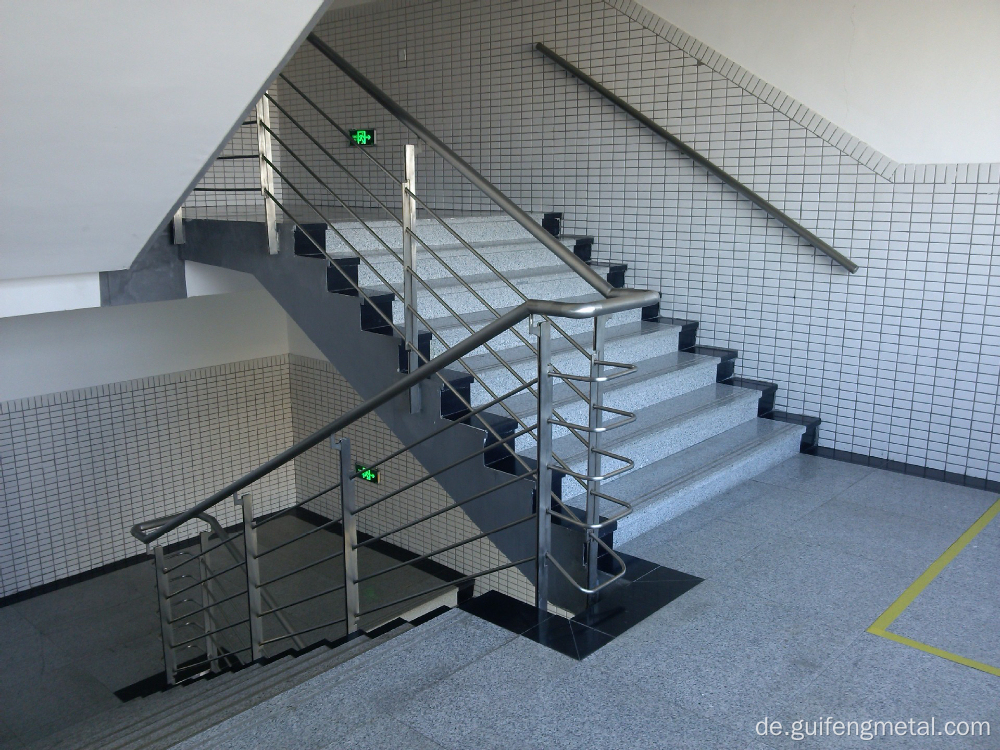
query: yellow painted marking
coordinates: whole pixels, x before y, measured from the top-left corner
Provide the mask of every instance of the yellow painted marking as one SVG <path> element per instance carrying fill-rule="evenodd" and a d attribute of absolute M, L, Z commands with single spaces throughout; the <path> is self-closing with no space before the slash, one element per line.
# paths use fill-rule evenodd
<path fill-rule="evenodd" d="M 944 569 L 1000 512 L 1000 498 L 936 560 L 885 610 L 867 630 L 868 632 L 940 657 L 995 675 L 1000 676 L 1000 668 L 972 660 L 888 631 L 889 627 L 917 597 Z"/>

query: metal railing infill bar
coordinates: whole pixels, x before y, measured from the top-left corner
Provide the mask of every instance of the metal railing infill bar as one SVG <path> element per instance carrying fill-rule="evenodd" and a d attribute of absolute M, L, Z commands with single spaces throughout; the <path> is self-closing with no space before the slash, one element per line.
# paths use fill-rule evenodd
<path fill-rule="evenodd" d="M 858 272 L 859 265 L 835 249 L 761 196 L 675 136 L 590 76 L 566 60 L 542 43 L 537 43 L 534 48 L 658 135 L 686 156 L 707 170 L 720 180 L 773 218 L 780 222 L 851 273 Z"/>
<path fill-rule="evenodd" d="M 416 135 L 512 218 L 595 289 L 608 298 L 617 296 L 623 291 L 614 287 L 531 217 L 407 111 L 398 104 L 322 40 L 314 34 L 309 34 L 307 40 L 324 56 L 342 71 L 392 115 Z"/>
<path fill-rule="evenodd" d="M 529 300 L 488 324 L 456 345 L 337 419 L 189 509 L 175 516 L 161 526 L 146 533 L 137 524 L 131 528 L 131 534 L 141 542 L 149 544 L 234 495 L 328 438 L 466 355 L 483 344 L 534 314 L 548 316 L 584 319 L 642 307 L 659 302 L 659 296 L 657 292 L 621 289 L 625 294 L 593 302 L 571 303 L 542 300 Z"/>

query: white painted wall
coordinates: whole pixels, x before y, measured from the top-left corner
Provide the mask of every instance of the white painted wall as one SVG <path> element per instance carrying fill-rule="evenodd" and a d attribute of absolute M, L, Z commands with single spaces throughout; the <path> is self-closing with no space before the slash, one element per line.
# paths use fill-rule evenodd
<path fill-rule="evenodd" d="M 0 401 L 39 395 L 280 354 L 288 353 L 288 317 L 268 293 L 262 290 L 154 303 L 67 311 L 0 319 Z"/>
<path fill-rule="evenodd" d="M 0 88 L 3 98 L 0 143 L 0 279 L 115 270 L 127 267 L 280 63 L 323 4 L 323 0 L 234 0 L 147 2 L 125 0 L 0 0 Z"/>
<path fill-rule="evenodd" d="M 641 4 L 900 163 L 965 163 L 1000 162 L 1000 1 L 993 0 L 706 0 L 638 0 Z"/>
<path fill-rule="evenodd" d="M 13 316 L 28 315 L 90 307 L 99 307 L 101 303 L 100 282 L 100 275 L 95 273 L 56 276 L 10 279 L 0 279 L 0 318 Z"/>

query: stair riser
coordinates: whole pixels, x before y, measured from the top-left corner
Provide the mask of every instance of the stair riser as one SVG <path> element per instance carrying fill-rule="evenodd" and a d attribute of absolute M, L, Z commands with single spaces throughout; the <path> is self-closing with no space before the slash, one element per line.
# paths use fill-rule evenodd
<path fill-rule="evenodd" d="M 673 330 L 666 330 L 661 334 L 654 334 L 641 337 L 642 347 L 637 346 L 637 337 L 631 337 L 620 342 L 610 341 L 605 345 L 605 358 L 609 361 L 625 362 L 625 358 L 632 358 L 630 364 L 640 364 L 643 360 L 677 351 L 677 336 Z M 482 382 L 496 393 L 502 393 L 510 390 L 521 383 L 507 369 L 499 365 L 486 368 L 477 368 L 477 374 Z M 589 364 L 582 353 L 575 349 L 554 354 L 552 364 L 562 372 L 573 374 L 586 374 Z M 523 379 L 530 380 L 536 376 L 537 361 L 533 359 L 515 362 L 510 365 Z M 475 403 L 484 403 L 491 399 L 478 381 L 473 386 L 473 398 Z M 577 382 L 577 386 L 584 390 L 588 387 L 586 383 Z"/>
<path fill-rule="evenodd" d="M 453 313 L 464 314 L 485 310 L 485 305 L 470 292 L 463 288 L 450 287 L 444 291 L 436 291 L 448 308 L 424 290 L 418 292 L 417 310 L 421 316 L 428 320 L 449 315 Z M 516 286 L 527 299 L 553 299 L 554 292 L 561 296 L 581 296 L 594 291 L 586 282 L 573 274 L 560 275 L 551 277 L 522 280 Z M 476 290 L 479 296 L 494 308 L 504 308 L 518 305 L 524 301 L 518 294 L 504 283 L 500 281 L 477 285 Z M 403 303 L 397 299 L 393 304 L 394 322 L 401 323 L 403 319 Z"/>
<path fill-rule="evenodd" d="M 448 346 L 453 346 L 466 338 L 469 334 L 464 328 L 450 327 L 437 332 L 441 335 L 435 337 L 431 344 L 432 357 L 444 352 Z M 567 319 L 553 318 L 554 323 L 571 335 L 584 333 L 592 329 L 593 323 L 591 319 Z M 492 340 L 490 347 L 498 351 L 524 345 L 524 341 L 511 332 L 504 332 Z M 637 309 L 617 313 L 607 318 L 609 327 L 640 321 L 641 311 Z M 515 325 L 515 329 L 534 345 L 535 337 L 529 334 L 527 320 Z M 471 352 L 470 357 L 488 353 L 483 346 Z M 561 337 L 557 332 L 553 331 L 553 341 Z M 482 325 L 472 325 L 473 329 L 478 330 Z"/>
<path fill-rule="evenodd" d="M 634 471 L 714 436 L 755 417 L 755 402 L 735 398 L 709 410 L 700 410 L 686 419 L 667 425 L 662 430 L 638 435 L 615 445 L 612 451 L 625 456 L 635 463 Z M 565 482 L 564 497 L 568 499 L 578 494 L 581 488 L 575 483 Z M 582 456 L 577 460 L 570 460 L 570 469 L 584 474 L 586 466 Z M 608 462 L 607 470 L 618 467 L 619 462 Z M 532 443 L 527 452 L 535 449 Z"/>
<path fill-rule="evenodd" d="M 632 514 L 619 521 L 615 536 L 615 545 L 620 545 L 666 522 L 732 488 L 793 456 L 799 452 L 800 434 L 793 433 L 780 439 L 767 443 L 758 450 L 737 459 L 728 467 L 712 472 L 662 497 L 646 501 L 636 507 Z"/>

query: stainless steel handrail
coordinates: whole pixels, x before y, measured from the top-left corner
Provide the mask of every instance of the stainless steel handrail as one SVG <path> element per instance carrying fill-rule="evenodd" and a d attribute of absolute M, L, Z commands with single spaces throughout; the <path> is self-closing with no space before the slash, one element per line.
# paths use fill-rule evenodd
<path fill-rule="evenodd" d="M 534 48 L 661 137 L 682 153 L 710 172 L 717 178 L 772 217 L 780 222 L 853 274 L 859 270 L 858 265 L 751 189 L 698 152 L 580 69 L 560 56 L 542 43 L 537 43 Z"/>
<path fill-rule="evenodd" d="M 157 528 L 147 531 L 151 522 L 140 523 L 132 527 L 131 534 L 146 545 L 151 543 L 242 490 L 401 394 L 406 393 L 408 389 L 440 371 L 483 344 L 534 314 L 575 319 L 585 319 L 608 315 L 657 303 L 659 299 L 658 292 L 620 289 L 621 294 L 595 302 L 573 303 L 543 300 L 529 300 L 503 315 L 384 390 L 245 475 L 184 512 L 173 517 Z"/>

